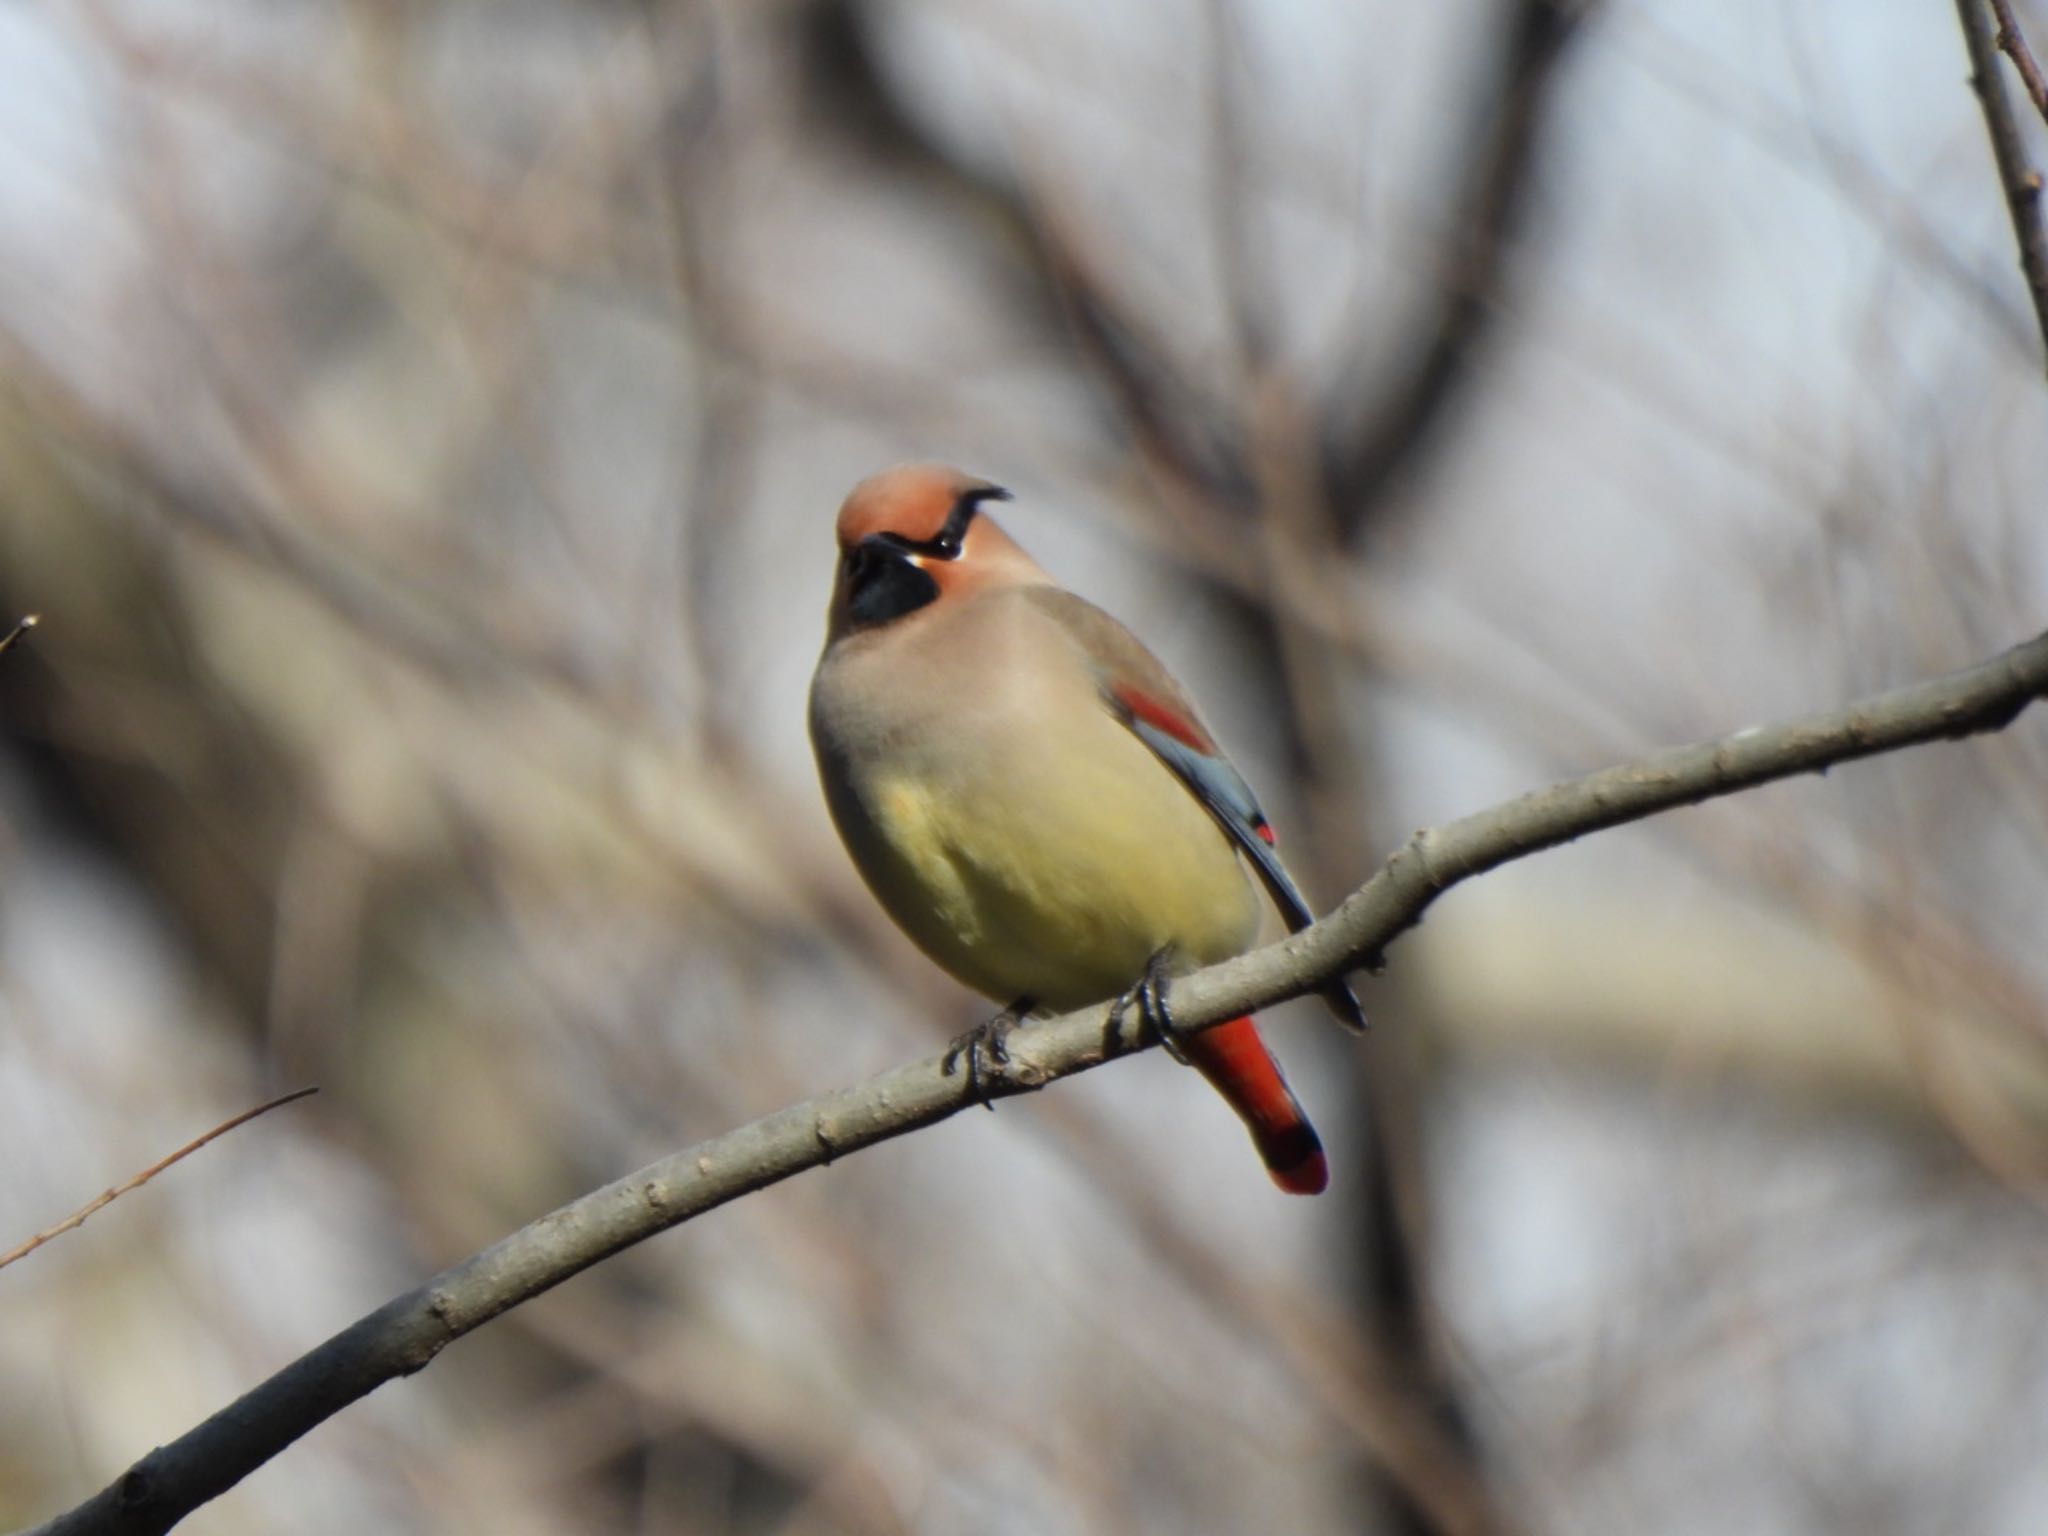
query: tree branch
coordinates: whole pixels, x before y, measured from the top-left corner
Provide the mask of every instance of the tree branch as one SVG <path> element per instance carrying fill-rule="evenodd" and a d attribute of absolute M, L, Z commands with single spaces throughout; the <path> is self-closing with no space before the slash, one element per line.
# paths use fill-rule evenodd
<path fill-rule="evenodd" d="M 971 1104 L 936 1056 L 789 1108 L 668 1157 L 556 1210 L 357 1321 L 172 1443 L 148 1453 L 111 1486 L 32 1534 L 160 1533 L 273 1457 L 313 1427 L 387 1381 L 419 1371 L 454 1340 L 628 1246 L 793 1175 L 949 1117 Z M 1837 712 L 1750 730 L 1592 773 L 1418 834 L 1332 915 L 1284 941 L 1184 978 L 1175 987 L 1176 1016 L 1184 1028 L 1201 1029 L 1310 991 L 1342 972 L 1370 965 L 1446 891 L 1474 875 L 1599 830 L 1781 779 L 1913 745 L 2000 729 L 2048 689 L 2048 632 L 1972 668 L 1881 694 Z M 1010 1065 L 988 1088 L 993 1098 L 1027 1092 L 1150 1045 L 1134 1012 L 1116 1028 L 1095 1008 L 1022 1027 L 1010 1037 Z"/>
<path fill-rule="evenodd" d="M 40 616 L 32 613 L 24 616 L 0 639 L 0 656 L 4 654 L 26 638 L 29 632 L 40 624 Z"/>
<path fill-rule="evenodd" d="M 238 1114 L 160 1158 L 118 1186 L 108 1188 L 56 1224 L 38 1232 L 0 1256 L 0 1268 L 4 1268 L 65 1233 L 74 1230 L 107 1205 L 147 1183 L 172 1166 L 226 1134 L 275 1109 L 317 1093 L 318 1087 L 306 1087 L 270 1100 Z M 22 632 L 21 625 L 0 642 L 0 652 Z"/>
<path fill-rule="evenodd" d="M 1362 385 L 1339 389 L 1325 407 L 1323 454 L 1327 493 L 1341 540 L 1355 544 L 1386 510 L 1390 491 L 1439 439 L 1442 427 L 1479 377 L 1475 362 L 1497 326 L 1515 243 L 1535 193 L 1549 118 L 1566 74 L 1562 67 L 1593 6 L 1593 0 L 1508 0 L 1496 31 L 1500 45 L 1461 166 L 1463 181 L 1423 328 L 1397 366 L 1369 389 Z"/>
<path fill-rule="evenodd" d="M 2009 0 L 1990 0 L 1998 22 L 1996 45 L 2010 58 L 2039 114 L 2048 122 L 2048 83 L 2025 40 Z"/>
<path fill-rule="evenodd" d="M 1997 59 L 1999 42 L 1984 0 L 1957 0 L 1958 14 L 1972 68 L 1971 83 L 1982 110 L 2015 235 L 2019 262 L 2043 339 L 2044 367 L 2048 367 L 2048 229 L 2044 229 L 2042 210 L 2043 176 L 2030 165 Z M 2016 25 L 2008 36 L 2018 38 Z"/>

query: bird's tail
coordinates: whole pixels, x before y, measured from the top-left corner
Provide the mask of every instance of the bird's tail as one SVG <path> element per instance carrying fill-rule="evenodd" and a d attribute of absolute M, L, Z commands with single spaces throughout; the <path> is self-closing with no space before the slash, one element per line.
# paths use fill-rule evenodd
<path fill-rule="evenodd" d="M 1289 1193 L 1308 1195 L 1322 1192 L 1328 1184 L 1327 1162 L 1320 1140 L 1250 1018 L 1244 1017 L 1191 1036 L 1184 1042 L 1187 1057 L 1243 1120 L 1275 1184 Z"/>

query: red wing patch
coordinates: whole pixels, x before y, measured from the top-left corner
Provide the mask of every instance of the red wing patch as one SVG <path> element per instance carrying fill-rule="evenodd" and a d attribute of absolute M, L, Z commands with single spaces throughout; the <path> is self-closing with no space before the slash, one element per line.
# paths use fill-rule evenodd
<path fill-rule="evenodd" d="M 1200 753 L 1214 754 L 1215 746 L 1194 723 L 1150 696 L 1128 685 L 1118 685 L 1110 689 L 1112 697 L 1134 717 Z"/>

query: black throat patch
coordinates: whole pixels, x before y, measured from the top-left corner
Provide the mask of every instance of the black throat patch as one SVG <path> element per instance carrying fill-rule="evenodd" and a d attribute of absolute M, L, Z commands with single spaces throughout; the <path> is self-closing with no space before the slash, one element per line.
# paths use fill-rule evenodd
<path fill-rule="evenodd" d="M 845 553 L 849 611 L 855 629 L 866 629 L 885 624 L 932 603 L 941 594 L 937 581 L 911 559 L 913 551 L 887 534 L 866 538 Z"/>

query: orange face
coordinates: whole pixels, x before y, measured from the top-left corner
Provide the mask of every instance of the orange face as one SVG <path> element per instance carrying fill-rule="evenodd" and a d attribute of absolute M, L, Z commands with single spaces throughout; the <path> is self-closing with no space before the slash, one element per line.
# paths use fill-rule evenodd
<path fill-rule="evenodd" d="M 835 529 L 841 556 L 830 616 L 829 639 L 895 622 L 946 597 L 956 597 L 988 585 L 1046 580 L 1042 571 L 989 519 L 978 514 L 983 502 L 1009 498 L 1005 489 L 945 465 L 922 462 L 887 470 L 861 482 L 842 504 Z"/>

